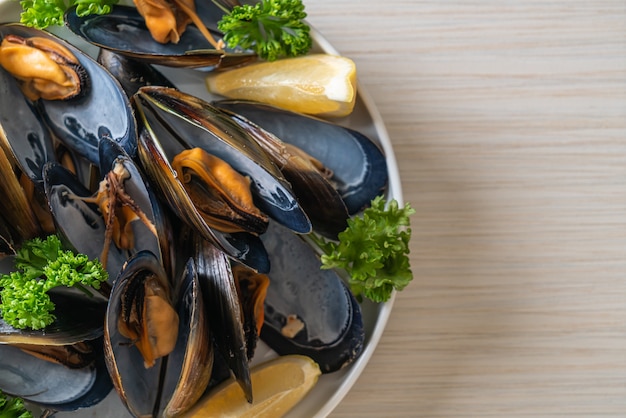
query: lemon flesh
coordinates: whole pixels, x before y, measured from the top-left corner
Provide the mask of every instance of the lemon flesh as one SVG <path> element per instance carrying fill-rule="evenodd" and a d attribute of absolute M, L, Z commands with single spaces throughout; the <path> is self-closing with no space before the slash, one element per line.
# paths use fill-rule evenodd
<path fill-rule="evenodd" d="M 206 79 L 207 88 L 211 92 L 233 99 L 255 100 L 297 112 L 320 116 L 342 117 L 353 112 L 356 96 L 356 67 L 353 61 L 345 57 L 327 54 L 313 54 L 300 57 L 284 59 L 271 62 L 260 62 L 222 72 L 211 73 Z"/>
<path fill-rule="evenodd" d="M 187 416 L 199 418 L 212 417 L 241 417 L 276 418 L 281 417 L 300 401 L 316 384 L 321 373 L 319 366 L 311 358 L 300 355 L 284 355 L 251 368 L 251 377 L 253 397 L 253 403 L 248 403 L 242 390 L 238 383 L 231 379 L 219 385 L 202 399 L 198 403 Z"/>

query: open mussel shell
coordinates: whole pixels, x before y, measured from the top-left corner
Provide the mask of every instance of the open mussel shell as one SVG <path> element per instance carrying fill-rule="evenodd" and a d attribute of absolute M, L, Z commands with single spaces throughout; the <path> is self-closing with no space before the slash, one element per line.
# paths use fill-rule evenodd
<path fill-rule="evenodd" d="M 101 137 L 108 136 L 120 144 L 132 157 L 136 152 L 136 126 L 128 98 L 115 78 L 103 67 L 92 58 L 67 42 L 47 32 L 17 24 L 0 25 L 0 37 L 11 33 L 26 38 L 37 36 L 50 39 L 69 49 L 78 60 L 87 76 L 87 85 L 83 86 L 80 95 L 68 100 L 38 100 L 36 105 L 40 107 L 43 118 L 54 134 L 70 149 L 97 165 L 98 161 L 98 142 Z"/>
<path fill-rule="evenodd" d="M 42 122 L 42 118 L 37 108 L 22 93 L 14 76 L 0 67 L 0 111 L 0 145 L 5 152 L 9 151 L 11 157 L 18 162 L 21 170 L 36 184 L 42 184 L 42 169 L 44 164 L 55 159 L 50 132 Z M 0 32 L 5 30 L 0 24 Z"/>
<path fill-rule="evenodd" d="M 250 188 L 258 208 L 273 219 L 298 233 L 307 233 L 311 231 L 311 222 L 299 204 L 290 187 L 278 169 L 260 146 L 249 134 L 222 112 L 201 99 L 174 89 L 154 86 L 141 88 L 136 96 L 135 105 L 142 110 L 145 125 L 153 126 L 160 122 L 164 129 L 170 130 L 170 135 L 157 136 L 169 158 L 173 158 L 173 150 L 197 147 L 225 161 L 241 174 L 250 178 L 251 182 Z M 174 141 L 178 144 L 170 146 Z"/>
<path fill-rule="evenodd" d="M 274 223 L 270 223 L 268 230 L 262 237 L 270 256 L 271 265 L 270 282 L 265 302 L 265 319 L 260 338 L 279 354 L 302 354 L 313 358 L 320 366 L 323 373 L 335 371 L 347 365 L 359 356 L 363 348 L 365 334 L 360 306 L 347 286 L 334 270 L 322 270 L 319 258 L 310 245 L 301 237 Z"/>
<path fill-rule="evenodd" d="M 93 193 L 83 185 L 77 177 L 64 167 L 57 163 L 49 163 L 44 166 L 44 184 L 49 206 L 53 216 L 58 235 L 64 243 L 79 252 L 87 255 L 90 259 L 99 258 L 105 245 L 106 227 L 104 220 L 98 206 L 85 200 L 92 197 Z M 110 245 L 108 259 L 105 267 L 110 276 L 109 282 L 115 277 L 129 256 L 126 252 L 119 249 L 114 245 Z"/>
<path fill-rule="evenodd" d="M 175 305 L 179 319 L 178 335 L 174 349 L 168 356 L 157 359 L 152 367 L 146 369 L 142 355 L 128 338 L 123 336 L 118 329 L 118 319 L 121 314 L 121 302 L 129 286 L 134 286 L 148 274 L 156 274 L 164 284 L 168 282 L 163 269 L 154 255 L 148 252 L 141 252 L 130 259 L 113 286 L 105 323 L 105 358 L 117 392 L 129 411 L 135 416 L 175 416 L 192 406 L 201 396 L 209 382 L 213 358 L 213 348 L 202 295 L 193 260 L 189 259 L 174 293 L 178 295 Z"/>
<path fill-rule="evenodd" d="M 143 250 L 148 250 L 157 256 L 167 272 L 172 273 L 176 267 L 172 266 L 175 261 L 172 252 L 173 233 L 168 213 L 161 203 L 135 163 L 117 143 L 107 138 L 103 138 L 99 143 L 100 166 L 101 173 L 106 173 L 114 169 L 117 164 L 121 164 L 129 177 L 124 182 L 124 191 L 127 195 L 153 225 L 157 234 L 156 237 L 142 221 L 136 220 L 131 223 L 134 240 L 134 247 L 127 255 Z"/>
<path fill-rule="evenodd" d="M 8 345 L 0 345 L 0 390 L 15 396 L 19 396 L 32 403 L 51 411 L 71 411 L 92 406 L 103 400 L 110 392 L 113 386 L 105 365 L 102 349 L 102 338 L 89 342 L 96 352 L 94 362 L 82 368 L 71 368 L 32 356 L 19 348 Z"/>
<path fill-rule="evenodd" d="M 65 25 L 72 31 L 94 45 L 141 61 L 173 67 L 198 68 L 209 70 L 240 65 L 257 59 L 255 54 L 249 51 L 217 50 L 209 43 L 195 26 L 189 25 L 176 44 L 172 43 L 161 44 L 153 39 L 145 24 L 144 20 L 135 8 L 126 6 L 114 6 L 110 14 L 102 15 L 91 15 L 80 17 L 76 14 L 76 8 L 71 8 L 65 13 Z M 210 1 L 206 1 L 204 5 L 198 6 L 197 13 L 217 39 L 221 38 L 221 34 L 213 29 L 223 13 Z"/>
<path fill-rule="evenodd" d="M 310 156 L 294 146 L 283 142 L 277 137 L 239 114 L 224 109 L 223 111 L 244 130 L 249 133 L 264 150 L 288 181 L 298 200 L 310 219 L 315 232 L 332 239 L 337 239 L 338 234 L 347 228 L 348 210 L 340 194 L 330 182 L 317 162 L 313 162 Z"/>
<path fill-rule="evenodd" d="M 216 107 L 229 110 L 246 118 L 272 133 L 285 142 L 296 146 L 319 161 L 334 173 L 331 180 L 341 195 L 351 215 L 356 213 L 368 206 L 373 198 L 384 192 L 388 184 L 388 174 L 385 156 L 381 148 L 366 136 L 354 130 L 328 121 L 255 102 L 239 100 L 221 100 L 213 103 Z"/>

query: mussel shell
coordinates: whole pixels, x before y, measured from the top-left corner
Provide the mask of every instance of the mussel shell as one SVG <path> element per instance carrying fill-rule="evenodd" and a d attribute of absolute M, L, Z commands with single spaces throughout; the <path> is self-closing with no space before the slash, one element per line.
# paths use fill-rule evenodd
<path fill-rule="evenodd" d="M 340 194 L 322 173 L 308 161 L 309 155 L 295 155 L 292 150 L 286 148 L 284 143 L 277 137 L 244 117 L 240 115 L 224 109 L 225 113 L 243 129 L 251 135 L 261 146 L 279 169 L 291 186 L 300 204 L 307 214 L 312 224 L 314 231 L 328 238 L 337 239 L 338 234 L 347 228 L 348 210 Z"/>
<path fill-rule="evenodd" d="M 129 282 L 141 277 L 141 273 L 145 271 L 153 272 L 167 282 L 167 278 L 162 277 L 165 273 L 154 254 L 144 251 L 137 254 L 130 259 L 114 284 L 108 306 L 105 324 L 104 346 L 107 365 L 117 391 L 129 411 L 136 416 L 172 416 L 193 405 L 202 394 L 209 382 L 213 356 L 211 337 L 203 306 L 204 302 L 193 261 L 188 261 L 182 278 L 177 287 L 179 295 L 176 307 L 179 317 L 178 337 L 174 351 L 167 356 L 156 360 L 153 367 L 146 369 L 141 355 L 126 337 L 122 336 L 118 330 L 118 320 L 121 310 L 122 293 Z"/>
<path fill-rule="evenodd" d="M 5 150 L 10 150 L 12 156 L 19 164 L 22 171 L 36 184 L 42 185 L 42 170 L 44 163 L 55 160 L 50 133 L 47 128 L 41 121 L 41 116 L 35 106 L 23 95 L 15 78 L 0 66 L 0 118 L 0 143 Z"/>
<path fill-rule="evenodd" d="M 162 44 L 155 41 L 150 34 L 142 18 L 135 8 L 124 6 L 114 6 L 110 14 L 102 15 L 90 15 L 83 17 L 77 16 L 75 7 L 70 9 L 65 14 L 65 25 L 72 31 L 94 45 L 145 62 L 174 67 L 197 68 L 208 70 L 240 65 L 256 59 L 256 54 L 249 51 L 217 50 L 209 43 L 195 26 L 189 25 L 176 45 L 172 43 Z M 216 39 L 221 38 L 221 34 L 211 29 L 220 18 L 219 9 L 208 1 L 205 7 L 198 8 L 198 13 L 213 33 Z M 208 12 L 209 16 L 203 16 Z"/>
<path fill-rule="evenodd" d="M 100 173 L 105 173 L 112 170 L 116 163 L 121 163 L 130 175 L 124 182 L 125 191 L 152 223 L 157 231 L 157 237 L 139 220 L 133 221 L 132 228 L 136 247 L 130 252 L 137 252 L 143 250 L 147 250 L 158 256 L 161 263 L 170 275 L 174 270 L 171 244 L 173 240 L 173 233 L 167 212 L 135 163 L 118 144 L 104 137 L 99 144 Z"/>
<path fill-rule="evenodd" d="M 272 267 L 269 274 L 270 282 L 265 303 L 265 319 L 260 338 L 279 354 L 303 354 L 311 357 L 319 364 L 323 373 L 335 371 L 352 362 L 362 352 L 365 336 L 360 306 L 346 285 L 334 270 L 322 270 L 319 258 L 310 245 L 299 236 L 274 223 L 270 223 L 268 230 L 263 236 L 263 241 L 268 250 Z M 286 324 L 288 317 L 293 315 L 304 324 L 304 328 L 293 337 L 286 337 L 281 331 Z"/>
<path fill-rule="evenodd" d="M 49 163 L 44 166 L 44 184 L 49 206 L 52 213 L 58 234 L 63 242 L 77 251 L 87 255 L 90 259 L 99 258 L 105 243 L 105 234 L 106 226 L 99 209 L 96 204 L 87 202 L 79 198 L 89 198 L 94 194 L 82 184 L 77 177 L 58 163 Z M 114 245 L 110 245 L 106 270 L 110 273 L 109 281 L 113 280 L 128 257 L 125 251 L 119 249 Z"/>
<path fill-rule="evenodd" d="M 7 345 L 0 345 L 0 390 L 22 398 L 41 407 L 56 411 L 71 411 L 92 406 L 103 400 L 113 388 L 112 383 L 106 368 L 102 351 L 102 338 L 92 342 L 97 351 L 96 360 L 92 365 L 78 369 L 71 369 L 64 366 L 37 358 L 24 352 L 18 348 Z"/>
<path fill-rule="evenodd" d="M 311 223 L 296 199 L 289 185 L 264 151 L 248 133 L 226 115 L 201 99 L 174 89 L 159 87 L 144 87 L 139 90 L 135 101 L 136 105 L 150 111 L 154 118 L 158 117 L 163 125 L 177 136 L 178 148 L 191 148 L 198 147 L 225 161 L 241 174 L 251 179 L 251 191 L 258 208 L 276 221 L 299 233 L 307 233 L 311 231 Z M 161 145 L 171 159 L 175 153 L 166 148 L 172 141 L 173 133 L 168 136 L 163 135 Z"/>
<path fill-rule="evenodd" d="M 247 352 L 246 338 L 243 326 L 244 321 L 230 262 L 224 254 L 208 242 L 199 237 L 195 237 L 196 247 L 196 259 L 198 274 L 205 298 L 216 346 L 218 351 L 235 377 L 248 400 L 252 401 L 252 390 Z"/>
<path fill-rule="evenodd" d="M 17 24 L 0 25 L 0 36 L 12 33 L 26 38 L 36 36 L 49 38 L 69 49 L 76 57 L 88 75 L 90 85 L 83 90 L 79 96 L 70 100 L 37 100 L 46 123 L 58 138 L 68 147 L 97 165 L 98 161 L 98 141 L 103 136 L 109 136 L 121 145 L 129 155 L 134 156 L 136 152 L 136 126 L 128 98 L 115 78 L 103 67 L 92 58 L 67 42 L 47 32 Z"/>
<path fill-rule="evenodd" d="M 0 345 L 22 343 L 40 345 L 69 345 L 84 341 L 97 339 L 103 335 L 103 323 L 107 302 L 102 298 L 97 296 L 89 297 L 81 292 L 67 291 L 62 288 L 58 288 L 49 291 L 50 298 L 56 307 L 54 312 L 56 319 L 52 324 L 41 330 L 17 329 L 7 324 L 0 318 Z"/>
<path fill-rule="evenodd" d="M 352 129 L 321 119 L 296 113 L 260 103 L 240 100 L 221 100 L 213 103 L 216 107 L 229 110 L 245 117 L 275 135 L 283 141 L 295 145 L 321 162 L 333 172 L 332 180 L 341 195 L 351 215 L 360 211 L 369 205 L 372 199 L 385 191 L 388 184 L 388 174 L 385 156 L 381 148 L 366 136 Z"/>
<path fill-rule="evenodd" d="M 149 64 L 115 52 L 105 49 L 100 49 L 97 60 L 102 65 L 119 81 L 126 94 L 130 97 L 137 92 L 140 87 L 154 85 L 175 88 L 174 84 L 157 69 Z"/>

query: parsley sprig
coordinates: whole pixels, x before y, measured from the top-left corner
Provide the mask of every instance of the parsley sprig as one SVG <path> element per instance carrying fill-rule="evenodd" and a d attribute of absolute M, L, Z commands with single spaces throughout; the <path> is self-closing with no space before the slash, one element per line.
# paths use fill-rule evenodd
<path fill-rule="evenodd" d="M 416 212 L 407 204 L 401 208 L 396 200 L 391 200 L 385 209 L 385 201 L 381 195 L 372 200 L 371 205 L 360 216 L 349 219 L 347 228 L 338 235 L 338 241 L 329 241 L 316 234 L 310 236 L 323 252 L 321 259 L 323 269 L 340 268 L 348 272 L 350 288 L 359 300 L 364 296 L 376 302 L 388 301 L 394 289 L 400 291 L 413 279 L 408 256 L 411 232 L 410 225 L 410 216 Z"/>
<path fill-rule="evenodd" d="M 0 390 L 0 417 L 5 418 L 33 418 L 33 414 L 25 408 L 24 400 L 19 397 L 10 397 Z"/>
<path fill-rule="evenodd" d="M 224 40 L 230 48 L 239 47 L 253 50 L 263 59 L 270 61 L 285 57 L 293 57 L 306 54 L 312 48 L 312 40 L 310 36 L 310 27 L 303 21 L 307 16 L 304 5 L 301 0 L 262 0 L 254 5 L 247 4 L 235 7 L 218 22 L 218 29 L 224 33 Z"/>
<path fill-rule="evenodd" d="M 56 318 L 53 313 L 55 306 L 48 295 L 48 291 L 59 286 L 76 287 L 88 293 L 87 286 L 98 290 L 101 284 L 108 279 L 108 274 L 99 261 L 90 259 L 84 254 L 76 254 L 69 250 L 64 250 L 59 239 L 56 235 L 50 235 L 44 240 L 37 238 L 25 242 L 16 255 L 15 260 L 16 271 L 0 276 L 0 312 L 5 322 L 15 328 L 22 328 L 41 329 L 52 323 Z"/>
<path fill-rule="evenodd" d="M 75 5 L 77 15 L 81 17 L 93 14 L 107 14 L 111 12 L 111 7 L 119 2 L 116 0 L 20 0 L 23 12 L 21 13 L 20 20 L 23 24 L 37 28 L 43 29 L 49 26 L 58 25 L 60 26 L 64 24 L 64 14 L 66 10 Z"/>

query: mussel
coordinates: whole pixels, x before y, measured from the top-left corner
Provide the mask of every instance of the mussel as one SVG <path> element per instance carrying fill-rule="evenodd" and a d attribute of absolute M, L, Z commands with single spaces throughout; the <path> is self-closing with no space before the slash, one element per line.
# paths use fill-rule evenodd
<path fill-rule="evenodd" d="M 89 297 L 82 293 L 58 288 L 49 292 L 52 302 L 56 305 L 54 322 L 42 330 L 17 329 L 10 326 L 0 319 L 0 389 L 52 410 L 72 410 L 92 406 L 105 398 L 112 388 L 112 384 L 104 364 L 102 348 L 102 337 L 106 302 L 103 298 L 96 295 Z M 13 270 L 12 262 L 2 264 L 3 274 Z"/>
<path fill-rule="evenodd" d="M 75 62 L 70 68 L 79 75 L 80 87 L 77 94 L 68 94 L 64 100 L 50 100 L 43 98 L 38 99 L 34 105 L 38 107 L 44 121 L 54 133 L 67 147 L 93 163 L 98 165 L 98 141 L 105 136 L 110 137 L 122 146 L 129 155 L 134 156 L 136 149 L 136 126 L 128 98 L 115 78 L 92 58 L 67 42 L 47 32 L 17 24 L 2 24 L 0 28 L 0 37 L 4 39 L 18 37 L 27 41 L 32 38 L 38 39 L 35 46 L 44 43 L 47 50 L 55 48 L 63 52 L 63 55 L 70 54 Z M 21 68 L 28 64 L 15 64 Z M 18 96 L 11 100 L 21 100 Z"/>
<path fill-rule="evenodd" d="M 174 270 L 170 246 L 172 231 L 168 216 L 158 200 L 146 183 L 141 173 L 132 160 L 115 142 L 105 138 L 99 143 L 101 168 L 104 177 L 98 190 L 95 194 L 81 184 L 79 180 L 65 168 L 55 163 L 47 164 L 44 171 L 45 187 L 49 205 L 54 216 L 58 232 L 71 247 L 93 258 L 99 258 L 106 267 L 112 278 L 116 276 L 129 256 L 141 250 L 148 250 L 157 255 L 169 273 Z"/>
<path fill-rule="evenodd" d="M 147 251 L 143 251 L 130 258 L 114 284 L 106 316 L 104 337 L 105 359 L 115 387 L 123 402 L 134 416 L 160 416 L 167 417 L 179 415 L 194 404 L 202 394 L 209 382 L 213 359 L 213 347 L 202 294 L 193 260 L 189 258 L 180 280 L 170 280 L 155 255 Z M 162 340 L 166 343 L 159 345 L 158 354 L 145 357 L 142 352 L 152 352 L 153 345 Z M 137 332 L 128 332 L 128 327 L 135 328 Z"/>
<path fill-rule="evenodd" d="M 254 204 L 264 213 L 296 231 L 304 233 L 311 231 L 311 223 L 278 170 L 271 162 L 265 153 L 252 139 L 227 117 L 200 99 L 170 88 L 158 87 L 143 87 L 133 98 L 140 124 L 139 157 L 145 170 L 175 214 L 230 256 L 257 271 L 266 272 L 268 268 L 266 253 L 257 237 L 252 234 L 263 231 L 246 229 L 253 233 L 232 233 L 208 224 L 177 173 L 172 166 L 174 158 L 182 152 L 198 148 L 226 162 L 240 174 L 251 179 L 250 189 L 254 197 Z M 213 187 L 205 182 L 203 187 Z M 245 222 L 237 227 L 245 227 Z"/>
<path fill-rule="evenodd" d="M 221 100 L 213 103 L 217 108 L 229 110 L 248 119 L 287 143 L 295 145 L 320 162 L 333 173 L 330 180 L 340 193 L 351 215 L 355 214 L 369 205 L 372 199 L 386 190 L 388 183 L 388 174 L 385 156 L 381 148 L 366 136 L 355 130 L 328 121 L 255 102 L 238 100 Z"/>
<path fill-rule="evenodd" d="M 38 36 L 24 37 L 11 33 L 4 36 L 0 45 L 0 65 L 17 79 L 22 92 L 29 100 L 34 101 L 40 98 L 47 100 L 68 100 L 76 97 L 87 89 L 89 80 L 84 69 L 74 55 L 65 47 L 59 43 L 49 38 Z"/>
<path fill-rule="evenodd" d="M 310 218 L 314 231 L 332 239 L 336 239 L 338 234 L 347 228 L 348 211 L 342 197 L 330 181 L 333 173 L 320 162 L 296 146 L 282 141 L 277 137 L 239 114 L 224 109 L 223 111 L 236 123 L 250 135 L 264 149 L 271 160 L 279 169 L 289 183 L 300 204 Z"/>
<path fill-rule="evenodd" d="M 109 393 L 113 387 L 105 366 L 102 351 L 102 338 L 98 340 L 87 343 L 94 351 L 93 355 L 94 360 L 84 367 L 70 368 L 63 364 L 42 359 L 31 354 L 17 346 L 0 344 L 0 389 L 15 396 L 19 396 L 32 403 L 51 411 L 70 411 L 82 408 L 88 408 L 102 401 Z"/>
<path fill-rule="evenodd" d="M 365 335 L 360 305 L 342 279 L 334 270 L 322 270 L 320 260 L 313 247 L 301 237 L 273 222 L 263 236 L 263 241 L 270 255 L 271 269 L 269 273 L 270 281 L 265 302 L 265 319 L 260 338 L 279 354 L 302 354 L 313 358 L 320 366 L 323 373 L 335 371 L 349 364 L 359 356 L 363 348 Z"/>
<path fill-rule="evenodd" d="M 216 49 L 196 26 L 189 26 L 179 37 L 177 43 L 161 43 L 155 40 L 146 25 L 145 21 L 135 7 L 114 6 L 108 15 L 91 15 L 80 17 L 76 14 L 75 8 L 68 10 L 65 16 L 66 26 L 75 33 L 94 45 L 141 61 L 174 67 L 197 68 L 208 70 L 240 65 L 256 59 L 256 55 L 249 51 Z M 219 39 L 222 35 L 214 29 L 224 12 L 211 1 L 197 3 L 197 11 L 204 24 L 215 37 Z"/>

